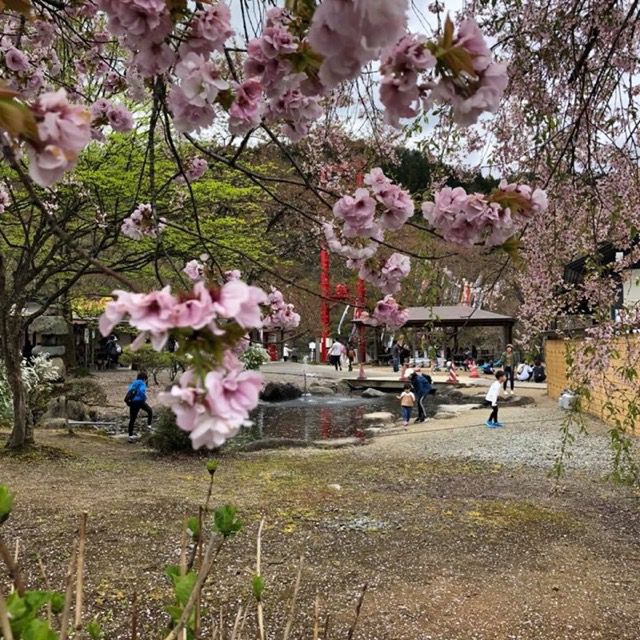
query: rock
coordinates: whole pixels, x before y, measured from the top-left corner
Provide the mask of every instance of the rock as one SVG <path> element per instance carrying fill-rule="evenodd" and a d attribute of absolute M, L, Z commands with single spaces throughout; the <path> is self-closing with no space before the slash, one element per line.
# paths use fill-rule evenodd
<path fill-rule="evenodd" d="M 444 413 L 448 413 L 456 415 L 462 413 L 466 412 L 480 408 L 480 406 L 475 404 L 444 404 L 440 406 L 439 410 Z"/>
<path fill-rule="evenodd" d="M 66 399 L 84 402 L 85 404 L 97 406 L 106 406 L 107 402 L 107 397 L 105 392 L 99 383 L 90 378 L 77 378 L 66 381 L 62 388 L 61 393 L 68 398 Z"/>
<path fill-rule="evenodd" d="M 309 387 L 309 392 L 313 395 L 335 395 L 335 390 L 329 386 L 319 385 L 313 385 Z"/>
<path fill-rule="evenodd" d="M 374 398 L 383 397 L 386 395 L 384 392 L 371 388 L 368 388 L 363 391 L 361 395 L 365 398 Z"/>
<path fill-rule="evenodd" d="M 341 491 L 341 489 L 342 489 L 340 484 L 329 484 L 328 483 L 327 488 L 337 491 Z"/>
<path fill-rule="evenodd" d="M 48 418 L 45 415 L 40 421 L 38 426 L 42 428 L 51 429 L 64 429 L 68 427 L 67 422 L 65 418 Z"/>
<path fill-rule="evenodd" d="M 373 413 L 364 414 L 362 417 L 363 422 L 377 424 L 381 424 L 394 421 L 395 416 L 390 412 L 371 412 Z"/>
<path fill-rule="evenodd" d="M 384 431 L 385 430 L 381 427 L 366 427 L 364 430 L 365 435 L 368 436 L 374 436 Z"/>
<path fill-rule="evenodd" d="M 90 411 L 88 407 L 84 403 L 74 400 L 69 400 L 64 395 L 50 400 L 46 414 L 41 419 L 42 424 L 47 423 L 53 419 L 64 418 L 77 421 L 87 421 L 91 419 L 91 415 L 96 413 Z"/>
<path fill-rule="evenodd" d="M 53 357 L 50 359 L 53 366 L 56 370 L 58 374 L 58 380 L 64 380 L 66 373 L 66 368 L 63 359 L 59 357 Z"/>
<path fill-rule="evenodd" d="M 323 449 L 335 449 L 347 447 L 361 445 L 365 443 L 362 439 L 354 437 L 350 437 L 348 438 L 340 438 L 314 441 L 312 446 Z"/>
<path fill-rule="evenodd" d="M 448 419 L 455 418 L 457 414 L 448 412 L 440 411 L 439 411 L 434 415 L 433 419 L 438 420 Z"/>
<path fill-rule="evenodd" d="M 298 387 L 290 383 L 268 382 L 260 396 L 263 401 L 268 402 L 282 402 L 299 398 L 302 394 L 302 390 Z"/>

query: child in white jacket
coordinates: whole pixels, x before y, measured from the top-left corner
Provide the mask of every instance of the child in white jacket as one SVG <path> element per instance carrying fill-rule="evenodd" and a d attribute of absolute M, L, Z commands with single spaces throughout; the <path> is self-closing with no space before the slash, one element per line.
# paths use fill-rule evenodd
<path fill-rule="evenodd" d="M 506 379 L 504 371 L 500 370 L 495 373 L 496 380 L 490 387 L 486 397 L 486 402 L 491 405 L 492 409 L 491 415 L 485 424 L 487 427 L 492 428 L 503 427 L 504 425 L 498 421 L 498 400 L 501 390 L 503 384 Z"/>

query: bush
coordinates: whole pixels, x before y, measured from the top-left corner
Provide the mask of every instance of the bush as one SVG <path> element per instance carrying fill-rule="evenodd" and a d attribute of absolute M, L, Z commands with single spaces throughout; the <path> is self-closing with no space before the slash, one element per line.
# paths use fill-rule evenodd
<path fill-rule="evenodd" d="M 165 454 L 189 452 L 193 452 L 193 448 L 188 433 L 179 428 L 176 423 L 175 416 L 171 410 L 163 407 L 156 411 L 157 421 L 155 425 L 155 430 L 150 435 L 148 439 L 148 444 L 160 453 Z"/>
<path fill-rule="evenodd" d="M 35 417 L 45 411 L 52 391 L 52 383 L 58 379 L 59 375 L 58 370 L 49 359 L 48 354 L 38 354 L 32 358 L 30 362 L 23 360 L 21 365 L 22 379 L 26 389 L 28 408 Z M 0 361 L 0 422 L 9 423 L 13 420 L 13 402 L 11 390 L 7 380 L 4 362 Z"/>
<path fill-rule="evenodd" d="M 244 364 L 246 370 L 257 370 L 264 364 L 270 361 L 270 358 L 266 350 L 261 345 L 255 344 L 251 344 L 244 352 L 240 358 Z"/>

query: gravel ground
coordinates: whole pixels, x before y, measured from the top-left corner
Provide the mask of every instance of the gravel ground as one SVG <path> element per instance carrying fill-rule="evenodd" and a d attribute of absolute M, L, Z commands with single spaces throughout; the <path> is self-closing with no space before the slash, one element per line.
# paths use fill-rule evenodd
<path fill-rule="evenodd" d="M 407 433 L 379 437 L 368 450 L 373 455 L 378 455 L 381 448 L 390 455 L 433 459 L 457 459 L 515 466 L 525 465 L 538 469 L 547 470 L 552 467 L 561 447 L 561 426 L 566 415 L 555 403 L 543 394 L 530 391 L 528 395 L 534 397 L 536 404 L 522 407 L 504 407 L 500 409 L 500 419 L 506 426 L 502 429 L 489 429 L 484 426 L 487 411 L 483 409 L 462 413 L 454 418 L 430 421 L 423 425 L 411 426 Z M 602 423 L 594 419 L 587 419 L 587 434 L 575 434 L 575 440 L 568 448 L 569 455 L 565 459 L 566 469 L 588 471 L 600 474 L 610 471 L 612 455 L 606 428 Z"/>

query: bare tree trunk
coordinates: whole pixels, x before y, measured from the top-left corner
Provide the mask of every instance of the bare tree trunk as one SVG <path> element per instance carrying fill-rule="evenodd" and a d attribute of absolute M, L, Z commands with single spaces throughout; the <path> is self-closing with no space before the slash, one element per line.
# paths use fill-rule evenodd
<path fill-rule="evenodd" d="M 7 340 L 4 345 L 4 359 L 8 383 L 12 391 L 14 412 L 13 428 L 6 446 L 12 449 L 20 449 L 33 444 L 33 432 L 27 400 L 27 393 L 21 376 L 21 354 L 19 345 L 20 327 L 20 318 L 13 318 L 7 323 L 11 329 L 2 337 Z"/>

